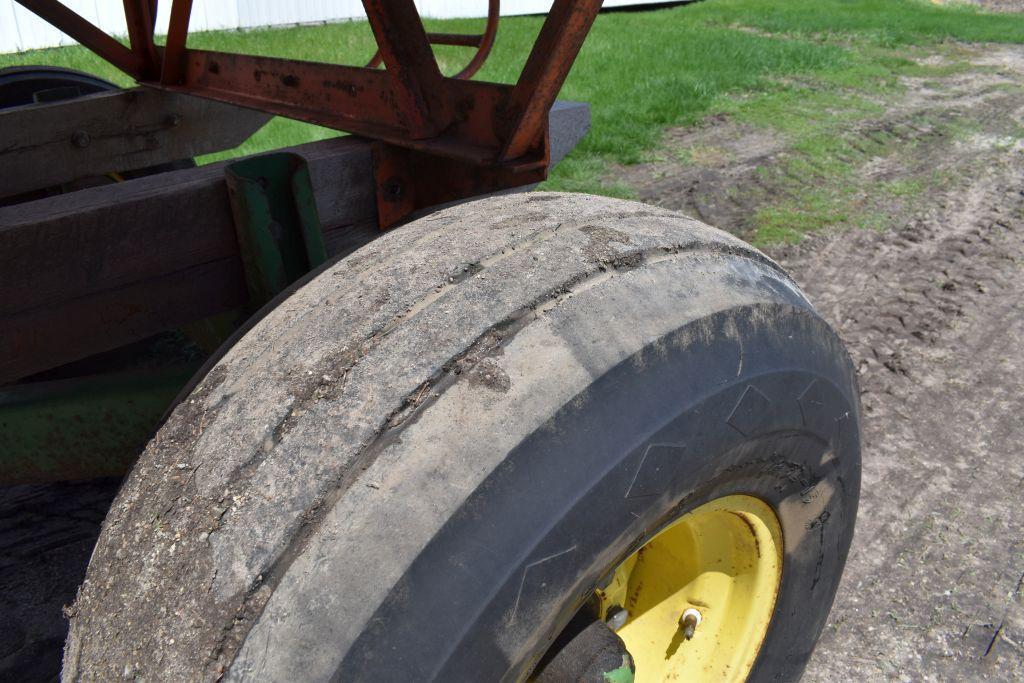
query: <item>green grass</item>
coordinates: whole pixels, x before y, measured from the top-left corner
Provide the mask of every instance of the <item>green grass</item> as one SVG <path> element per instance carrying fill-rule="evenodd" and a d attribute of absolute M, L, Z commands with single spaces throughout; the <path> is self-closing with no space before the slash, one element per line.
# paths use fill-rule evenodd
<path fill-rule="evenodd" d="M 1024 42 L 1024 16 L 983 14 L 969 8 L 942 8 L 920 0 L 710 0 L 697 4 L 647 12 L 613 12 L 600 15 L 561 96 L 592 104 L 592 131 L 576 151 L 557 168 L 548 184 L 549 188 L 628 195 L 630 189 L 608 180 L 610 167 L 642 161 L 659 143 L 665 127 L 695 123 L 712 111 L 727 110 L 756 122 L 795 127 L 807 115 L 825 119 L 817 132 L 821 140 L 806 143 L 827 145 L 828 126 L 871 109 L 870 100 L 845 92 L 854 87 L 865 93 L 895 87 L 896 76 L 917 66 L 897 53 L 950 40 Z M 193 47 L 351 64 L 363 63 L 373 51 L 371 33 L 363 21 L 329 25 L 195 34 L 189 41 Z M 493 55 L 478 79 L 513 83 L 541 24 L 541 17 L 516 17 L 503 20 Z M 0 56 L 0 66 L 35 63 L 62 65 L 103 75 L 127 86 L 128 80 L 85 50 L 73 47 Z M 335 135 L 332 131 L 278 118 L 237 150 L 205 159 L 251 153 Z M 480 20 L 428 21 L 432 29 L 452 32 L 480 30 Z M 441 66 L 450 73 L 460 67 L 468 52 L 457 48 L 439 48 Z M 795 104 L 801 96 L 811 98 L 800 112 Z M 783 110 L 789 118 L 781 122 L 777 118 Z"/>
<path fill-rule="evenodd" d="M 750 127 L 771 129 L 786 139 L 786 152 L 775 166 L 760 169 L 773 196 L 765 195 L 752 219 L 751 242 L 763 246 L 779 242 L 797 242 L 807 233 L 831 227 L 885 228 L 889 221 L 888 209 L 916 202 L 930 190 L 952 182 L 937 171 L 930 174 L 907 168 L 907 173 L 923 174 L 889 181 L 868 179 L 856 170 L 870 161 L 896 156 L 904 158 L 899 164 L 908 164 L 919 136 L 905 122 L 886 120 L 886 104 L 902 93 L 900 77 L 937 78 L 961 72 L 970 66 L 957 60 L 960 44 L 931 45 L 926 52 L 903 48 L 898 51 L 869 44 L 848 47 L 853 54 L 850 67 L 777 80 L 757 90 L 731 94 L 712 109 Z M 967 115 L 954 120 L 915 121 L 929 124 L 949 139 L 964 139 L 978 132 L 980 125 Z M 944 57 L 938 64 L 928 66 L 905 57 L 910 52 Z"/>
<path fill-rule="evenodd" d="M 1016 43 L 1024 42 L 1024 18 L 1015 15 L 983 13 L 968 4 L 936 5 L 925 0 L 789 0 L 781 1 L 717 0 L 702 7 L 703 18 L 710 24 L 741 26 L 773 33 L 816 38 L 838 36 L 859 42 L 866 41 L 876 45 L 894 47 L 947 40 Z"/>

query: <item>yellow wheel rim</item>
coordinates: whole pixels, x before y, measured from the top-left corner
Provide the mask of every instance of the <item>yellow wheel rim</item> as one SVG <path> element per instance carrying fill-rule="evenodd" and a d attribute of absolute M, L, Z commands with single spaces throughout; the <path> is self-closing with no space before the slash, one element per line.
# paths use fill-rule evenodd
<path fill-rule="evenodd" d="M 704 504 L 672 523 L 616 568 L 609 585 L 596 592 L 602 618 L 609 622 L 622 638 L 636 665 L 636 682 L 650 683 L 676 679 L 690 683 L 702 681 L 745 681 L 752 668 L 771 620 L 782 573 L 782 531 L 773 509 L 763 501 L 747 495 L 732 495 Z"/>

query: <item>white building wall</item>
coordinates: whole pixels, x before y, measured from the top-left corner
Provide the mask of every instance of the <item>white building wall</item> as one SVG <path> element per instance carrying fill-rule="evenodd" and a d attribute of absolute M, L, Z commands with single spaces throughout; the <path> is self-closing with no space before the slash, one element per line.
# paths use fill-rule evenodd
<path fill-rule="evenodd" d="M 305 0 L 289 2 L 278 0 L 194 0 L 190 28 L 195 31 L 237 28 L 247 28 L 365 18 L 361 0 Z M 13 0 L 0 0 L 0 53 L 4 53 L 73 44 L 70 38 L 38 18 Z M 107 32 L 116 35 L 126 34 L 122 0 L 63 0 L 64 4 Z M 486 16 L 487 0 L 416 0 L 423 17 L 441 18 Z M 551 7 L 551 0 L 505 0 L 502 4 L 502 15 L 544 13 Z M 161 34 L 166 28 L 172 0 L 163 0 L 159 4 L 157 27 Z M 605 0 L 605 7 L 635 4 L 646 4 L 659 0 Z"/>

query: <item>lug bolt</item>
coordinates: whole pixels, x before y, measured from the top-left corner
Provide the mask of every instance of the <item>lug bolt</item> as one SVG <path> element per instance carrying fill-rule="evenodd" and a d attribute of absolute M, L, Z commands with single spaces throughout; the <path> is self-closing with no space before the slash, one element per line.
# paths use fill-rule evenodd
<path fill-rule="evenodd" d="M 611 630 L 616 631 L 622 627 L 625 624 L 629 617 L 629 612 L 620 606 L 615 606 L 609 607 L 606 617 L 606 624 Z"/>
<path fill-rule="evenodd" d="M 403 187 L 400 181 L 396 179 L 392 179 L 387 182 L 385 186 L 385 193 L 387 200 L 396 201 L 401 199 L 403 194 Z"/>
<path fill-rule="evenodd" d="M 702 615 L 698 610 L 691 608 L 687 608 L 683 613 L 679 620 L 679 626 L 682 631 L 683 635 L 686 640 L 690 640 L 693 636 L 696 628 L 702 621 Z"/>
<path fill-rule="evenodd" d="M 83 130 L 76 130 L 71 137 L 72 144 L 76 147 L 81 148 L 85 148 L 89 146 L 91 142 L 91 138 L 87 132 Z"/>

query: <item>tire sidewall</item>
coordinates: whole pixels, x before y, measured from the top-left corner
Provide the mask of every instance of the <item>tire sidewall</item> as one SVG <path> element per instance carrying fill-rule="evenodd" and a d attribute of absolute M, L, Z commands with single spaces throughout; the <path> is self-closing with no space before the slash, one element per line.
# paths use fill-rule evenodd
<path fill-rule="evenodd" d="M 731 309 L 694 322 L 641 350 L 600 377 L 517 446 L 422 551 L 349 652 L 335 677 L 347 680 L 513 680 L 525 677 L 568 621 L 609 571 L 671 521 L 704 503 L 729 494 L 751 494 L 770 504 L 779 516 L 784 538 L 783 577 L 771 625 L 752 674 L 754 680 L 789 680 L 799 677 L 828 616 L 849 547 L 859 495 L 859 414 L 856 385 L 845 351 L 830 328 L 808 309 L 786 304 L 758 304 Z"/>

